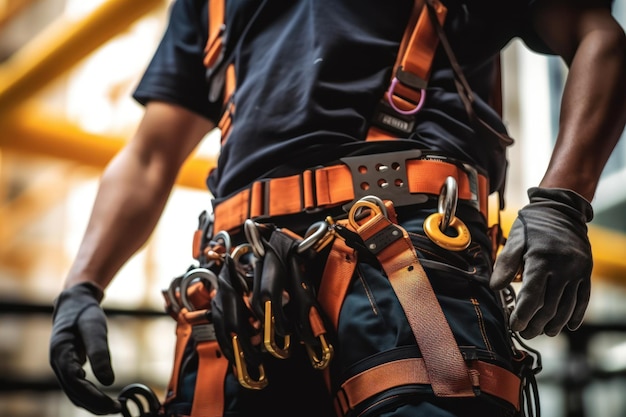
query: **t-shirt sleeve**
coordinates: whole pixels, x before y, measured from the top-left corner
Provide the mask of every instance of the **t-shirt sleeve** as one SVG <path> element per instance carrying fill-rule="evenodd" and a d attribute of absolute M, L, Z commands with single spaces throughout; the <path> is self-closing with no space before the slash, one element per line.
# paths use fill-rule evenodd
<path fill-rule="evenodd" d="M 533 8 L 544 0 L 526 0 L 525 20 L 526 24 L 519 35 L 520 37 L 529 48 L 535 52 L 554 55 L 555 53 L 548 47 L 535 30 L 531 27 L 532 21 L 531 17 Z M 598 4 L 606 5 L 608 7 L 612 7 L 614 0 L 587 0 L 588 3 L 593 3 L 594 1 Z"/>
<path fill-rule="evenodd" d="M 153 100 L 163 101 L 179 105 L 187 109 L 203 116 L 214 122 L 218 120 L 221 109 L 221 104 L 219 100 L 213 103 L 208 100 L 208 85 L 206 81 L 206 69 L 203 63 L 204 50 L 207 37 L 207 1 L 177 0 L 172 3 L 167 28 L 152 59 L 133 94 L 133 98 L 143 105 Z"/>

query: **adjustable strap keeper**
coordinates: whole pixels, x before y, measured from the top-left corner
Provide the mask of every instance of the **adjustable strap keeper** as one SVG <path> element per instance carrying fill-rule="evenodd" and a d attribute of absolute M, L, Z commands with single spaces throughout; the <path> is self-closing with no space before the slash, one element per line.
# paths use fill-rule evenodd
<path fill-rule="evenodd" d="M 348 206 L 365 195 L 373 195 L 393 201 L 396 207 L 427 202 L 429 196 L 438 196 L 448 175 L 454 177 L 458 184 L 458 198 L 472 204 L 487 219 L 489 184 L 488 178 L 466 164 L 460 164 L 444 157 L 424 155 L 420 150 L 403 151 L 343 158 L 343 164 L 306 170 L 302 173 L 290 176 L 256 181 L 250 186 L 221 201 L 214 201 L 215 231 L 235 231 L 248 219 L 259 220 L 280 216 L 302 213 L 344 205 Z"/>
<path fill-rule="evenodd" d="M 344 416 L 367 399 L 386 390 L 405 385 L 430 385 L 426 367 L 422 358 L 406 358 L 378 365 L 352 377 L 342 384 L 335 398 L 335 407 L 338 415 Z M 521 382 L 519 378 L 508 370 L 493 364 L 481 361 L 472 361 L 469 365 L 470 369 L 477 371 L 477 380 L 476 389 L 510 403 L 516 410 L 520 410 L 520 388 Z"/>

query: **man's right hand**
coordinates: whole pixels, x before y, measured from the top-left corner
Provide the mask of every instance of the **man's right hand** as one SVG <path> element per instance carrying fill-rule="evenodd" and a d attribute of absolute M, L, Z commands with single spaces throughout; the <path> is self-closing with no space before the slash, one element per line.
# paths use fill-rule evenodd
<path fill-rule="evenodd" d="M 120 403 L 105 394 L 87 379 L 83 366 L 88 358 L 94 374 L 98 381 L 107 386 L 114 382 L 114 375 L 111 364 L 108 346 L 106 317 L 100 305 L 104 293 L 93 284 L 85 282 L 71 287 L 63 291 L 55 301 L 53 317 L 53 324 L 49 355 L 50 363 L 63 390 L 73 403 L 97 415 L 113 414 L 121 412 Z"/>

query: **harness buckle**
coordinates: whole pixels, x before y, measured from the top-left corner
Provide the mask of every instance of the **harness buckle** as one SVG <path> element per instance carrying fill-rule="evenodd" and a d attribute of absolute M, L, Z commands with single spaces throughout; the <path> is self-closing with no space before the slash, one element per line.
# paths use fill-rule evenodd
<path fill-rule="evenodd" d="M 384 200 L 392 200 L 395 207 L 416 204 L 422 204 L 428 201 L 428 196 L 424 194 L 411 194 L 408 187 L 407 160 L 419 159 L 423 157 L 422 151 L 417 149 L 411 150 L 346 157 L 339 159 L 350 169 L 352 176 L 352 183 L 355 199 L 342 207 L 347 211 L 357 201 L 366 196 L 375 195 Z"/>

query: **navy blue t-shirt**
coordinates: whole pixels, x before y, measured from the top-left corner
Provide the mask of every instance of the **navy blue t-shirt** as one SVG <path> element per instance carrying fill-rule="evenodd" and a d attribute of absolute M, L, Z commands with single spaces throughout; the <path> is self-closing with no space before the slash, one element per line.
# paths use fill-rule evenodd
<path fill-rule="evenodd" d="M 234 97 L 236 108 L 232 131 L 219 156 L 217 168 L 212 172 L 208 182 L 210 190 L 216 198 L 224 197 L 265 176 L 302 171 L 305 167 L 330 163 L 364 141 L 376 106 L 388 85 L 392 68 L 413 2 L 409 0 L 386 2 L 378 0 L 227 0 L 228 54 L 234 60 L 238 87 Z M 506 132 L 498 114 L 486 104 L 493 85 L 493 61 L 512 38 L 520 37 L 536 49 L 539 45 L 527 29 L 529 9 L 533 0 L 442 0 L 449 10 L 445 26 L 451 45 L 476 96 L 475 112 L 498 131 Z M 221 99 L 211 103 L 203 62 L 203 53 L 207 36 L 207 0 L 177 0 L 172 5 L 170 22 L 161 42 L 133 97 L 141 103 L 156 100 L 173 102 L 215 121 L 219 120 Z M 476 134 L 456 91 L 448 59 L 442 51 L 437 52 L 424 107 L 416 117 L 416 129 L 408 138 L 416 142 L 414 147 L 439 151 L 482 168 L 493 178 L 502 178 L 506 163 L 504 152 L 492 151 L 493 144 Z M 492 181 L 492 189 L 497 187 L 497 181 Z"/>

